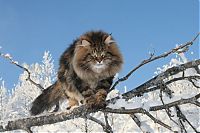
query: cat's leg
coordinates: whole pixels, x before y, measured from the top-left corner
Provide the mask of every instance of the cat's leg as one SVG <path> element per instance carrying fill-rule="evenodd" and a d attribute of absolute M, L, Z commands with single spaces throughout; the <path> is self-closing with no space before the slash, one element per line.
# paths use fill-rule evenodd
<path fill-rule="evenodd" d="M 59 101 L 58 102 L 57 100 L 56 105 L 53 111 L 53 112 L 57 112 L 59 109 L 60 108 Z"/>
<path fill-rule="evenodd" d="M 81 94 L 85 97 L 85 103 L 88 108 L 101 108 L 106 106 L 106 99 L 107 93 L 104 89 L 100 89 L 96 90 L 89 89 L 85 91 Z"/>
<path fill-rule="evenodd" d="M 72 98 L 69 98 L 68 101 L 68 105 L 67 110 L 73 109 L 75 107 L 79 105 L 79 103 L 76 99 Z"/>
<path fill-rule="evenodd" d="M 111 87 L 113 80 L 114 77 L 109 77 L 109 78 L 102 80 L 98 83 L 98 85 L 95 89 L 95 95 L 96 101 L 95 105 L 96 104 L 95 106 L 98 108 L 104 108 L 106 105 L 106 98 L 109 91 L 110 86 Z"/>
<path fill-rule="evenodd" d="M 88 87 L 89 88 L 85 89 L 86 90 L 82 92 L 82 94 L 84 97 L 84 99 L 83 104 L 84 104 L 89 108 L 91 108 L 94 104 L 95 106 L 96 100 L 95 95 L 95 91 L 92 89 Z"/>
<path fill-rule="evenodd" d="M 69 105 L 73 105 L 68 107 L 69 109 L 73 106 L 77 105 L 77 106 L 82 103 L 83 100 L 84 102 L 84 98 L 82 94 L 72 85 L 70 85 L 72 86 L 68 85 L 65 91 L 65 93 L 68 97 L 69 103 Z"/>
<path fill-rule="evenodd" d="M 98 89 L 95 95 L 96 101 L 96 106 L 100 108 L 105 107 L 106 106 L 106 102 L 107 92 L 105 89 Z"/>

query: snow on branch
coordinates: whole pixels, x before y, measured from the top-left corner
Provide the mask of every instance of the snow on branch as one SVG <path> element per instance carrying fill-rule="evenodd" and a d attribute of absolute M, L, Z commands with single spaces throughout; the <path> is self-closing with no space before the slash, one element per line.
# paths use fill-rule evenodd
<path fill-rule="evenodd" d="M 181 53 L 186 52 L 189 48 L 194 42 L 198 37 L 200 33 L 198 33 L 192 40 L 184 44 L 177 46 L 179 47 L 174 48 L 169 51 L 162 54 L 158 56 L 155 56 L 154 58 L 154 53 L 150 54 L 150 57 L 148 59 L 144 60 L 138 65 L 134 68 L 125 76 L 117 80 L 111 88 L 111 90 L 115 89 L 115 86 L 121 82 L 126 80 L 130 77 L 132 73 L 139 69 L 140 67 L 144 66 L 144 65 L 156 60 L 167 57 L 169 55 L 175 53 Z"/>
<path fill-rule="evenodd" d="M 83 118 L 88 119 L 98 124 L 102 127 L 103 131 L 111 133 L 113 132 L 113 128 L 109 120 L 109 114 L 113 113 L 116 114 L 125 114 L 129 115 L 139 128 L 143 132 L 148 132 L 148 129 L 144 126 L 149 126 L 145 122 L 141 120 L 144 115 L 146 119 L 149 119 L 155 123 L 166 129 L 161 131 L 174 131 L 187 132 L 189 126 L 194 132 L 198 132 L 199 127 L 196 127 L 187 116 L 187 114 L 182 110 L 185 106 L 189 107 L 192 105 L 196 107 L 198 111 L 200 107 L 200 94 L 198 90 L 197 93 L 188 94 L 187 96 L 181 95 L 178 98 L 174 96 L 174 92 L 171 86 L 178 82 L 182 81 L 186 81 L 191 84 L 186 87 L 194 89 L 199 89 L 200 69 L 199 71 L 200 63 L 200 59 L 169 68 L 156 76 L 137 87 L 119 96 L 110 99 L 106 101 L 107 106 L 106 108 L 92 109 L 84 105 L 76 108 L 71 111 L 55 113 L 48 113 L 41 115 L 29 117 L 21 119 L 13 120 L 7 122 L 0 126 L 0 132 L 16 130 L 20 129 L 24 130 L 28 132 L 32 132 L 31 128 L 35 126 L 40 126 L 48 124 L 53 124 L 59 122 L 70 120 L 77 118 Z M 193 40 L 179 46 L 173 49 L 158 56 L 154 56 L 154 53 L 147 59 L 143 61 L 137 66 L 130 71 L 125 77 L 121 78 L 114 83 L 110 90 L 111 92 L 119 83 L 128 79 L 132 74 L 134 72 L 144 65 L 167 56 L 174 53 L 178 53 L 186 52 L 191 45 L 192 45 L 199 35 L 199 33 Z M 116 108 L 111 108 L 118 102 L 123 101 L 129 104 L 137 98 L 146 99 L 151 96 L 150 93 L 153 93 L 158 96 L 157 102 L 153 103 L 153 101 L 147 101 L 147 104 L 141 102 L 135 105 L 138 101 L 134 102 L 129 107 L 123 106 Z M 13 64 L 14 64 L 28 73 L 27 79 L 32 83 L 42 89 L 44 88 L 30 79 L 31 74 L 28 69 L 20 65 L 15 61 L 14 61 L 10 55 L 0 53 L 2 57 L 6 58 Z M 161 112 L 166 115 L 167 115 L 169 120 L 168 122 L 156 116 L 157 112 Z M 97 112 L 102 112 L 104 115 L 104 121 L 103 121 L 91 115 Z M 196 71 L 191 73 L 188 76 L 188 71 L 192 71 Z M 191 108 L 186 108 L 187 111 Z M 173 127 L 179 127 L 177 129 Z"/>
<path fill-rule="evenodd" d="M 41 89 L 41 91 L 45 89 L 41 86 L 41 85 L 36 83 L 36 82 L 31 79 L 31 72 L 25 67 L 19 64 L 17 61 L 13 60 L 12 56 L 11 55 L 7 53 L 7 54 L 0 53 L 0 57 L 1 56 L 6 59 L 9 60 L 10 63 L 15 65 L 21 69 L 27 72 L 28 74 L 28 78 L 27 76 L 26 80 L 31 82 L 32 84 L 36 86 L 40 89 Z"/>
<path fill-rule="evenodd" d="M 197 60 L 185 63 L 178 66 L 174 66 L 174 67 L 168 69 L 162 73 L 147 81 L 141 85 L 123 94 L 122 93 L 122 98 L 128 100 L 132 98 L 132 97 L 144 95 L 142 94 L 150 92 L 157 90 L 161 88 L 158 86 L 158 83 L 160 83 L 166 78 L 170 76 L 175 75 L 181 72 L 183 72 L 187 69 L 191 68 L 195 68 L 199 66 L 200 64 L 200 59 L 198 60 Z M 185 77 L 175 78 L 166 82 L 165 84 L 167 85 L 171 83 L 179 80 L 188 79 L 196 78 L 199 79 L 200 77 L 200 76 L 188 76 L 190 77 Z M 112 101 L 114 101 L 113 102 L 120 98 L 119 96 L 109 100 Z"/>
<path fill-rule="evenodd" d="M 150 107 L 148 111 L 142 108 L 128 109 L 123 109 L 125 108 L 119 109 L 114 109 L 110 108 L 102 109 L 98 109 L 92 110 L 94 109 L 89 109 L 85 106 L 82 106 L 74 109 L 72 112 L 52 113 L 44 115 L 33 117 L 28 118 L 20 119 L 13 121 L 9 121 L 6 126 L 0 126 L 0 131 L 8 131 L 12 130 L 23 129 L 25 130 L 30 128 L 31 127 L 36 126 L 40 126 L 48 124 L 52 124 L 58 122 L 60 122 L 76 118 L 85 116 L 88 114 L 93 113 L 99 111 L 107 112 L 108 113 L 127 114 L 131 114 L 140 113 L 144 114 L 148 116 L 156 123 L 158 123 L 167 128 L 171 131 L 171 127 L 158 120 L 151 115 L 150 115 L 149 111 L 156 111 L 164 109 L 170 108 L 177 105 L 188 104 L 188 103 L 196 105 L 196 101 L 199 105 L 199 102 L 197 101 L 200 97 L 200 93 L 193 97 L 185 99 L 182 99 L 168 103 L 164 105 L 159 105 Z M 97 121 L 90 117 L 89 118 L 95 120 L 93 121 Z"/>

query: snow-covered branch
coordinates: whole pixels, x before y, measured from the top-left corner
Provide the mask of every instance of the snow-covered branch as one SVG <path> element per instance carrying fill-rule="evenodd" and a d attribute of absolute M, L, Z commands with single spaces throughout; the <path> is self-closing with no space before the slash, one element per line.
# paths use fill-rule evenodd
<path fill-rule="evenodd" d="M 178 74 L 178 73 L 183 72 L 187 69 L 191 68 L 195 68 L 199 66 L 200 64 L 200 59 L 198 60 L 196 60 L 182 64 L 178 66 L 174 66 L 174 67 L 168 69 L 162 73 L 147 81 L 141 85 L 123 94 L 122 93 L 122 98 L 127 100 L 132 98 L 133 97 L 137 96 L 141 96 L 146 93 L 154 91 L 160 89 L 160 88 L 158 84 L 163 82 L 163 80 L 170 76 Z M 195 75 L 197 76 L 193 76 L 174 78 L 170 80 L 165 82 L 165 85 L 167 85 L 176 81 L 180 80 L 196 78 L 199 79 L 200 77 L 199 75 Z M 112 99 L 110 99 L 110 101 L 114 101 L 113 102 L 120 98 L 121 97 L 116 97 Z"/>
<path fill-rule="evenodd" d="M 42 86 L 31 79 L 31 72 L 25 67 L 19 64 L 17 61 L 13 60 L 12 56 L 10 54 L 6 54 L 0 53 L 0 57 L 1 56 L 6 59 L 8 59 L 10 63 L 15 65 L 21 69 L 28 73 L 28 75 L 26 79 L 28 81 L 29 81 L 34 85 L 41 89 L 41 91 L 45 89 L 42 87 Z"/>
<path fill-rule="evenodd" d="M 198 33 L 192 40 L 184 44 L 177 46 L 179 47 L 174 48 L 169 51 L 162 54 L 154 57 L 154 53 L 151 54 L 149 58 L 144 60 L 138 65 L 134 68 L 125 76 L 117 80 L 111 88 L 111 90 L 115 89 L 115 85 L 116 86 L 121 82 L 127 80 L 132 74 L 134 72 L 144 65 L 159 59 L 164 58 L 170 55 L 170 54 L 177 53 L 182 53 L 187 51 L 191 45 L 193 45 L 194 42 L 198 37 L 200 33 Z"/>
<path fill-rule="evenodd" d="M 40 126 L 48 124 L 51 124 L 68 120 L 80 117 L 83 117 L 87 115 L 88 114 L 93 113 L 99 111 L 107 112 L 108 113 L 127 114 L 131 114 L 140 113 L 144 114 L 148 116 L 156 123 L 158 123 L 167 128 L 171 131 L 171 127 L 163 123 L 162 121 L 155 118 L 148 112 L 161 110 L 163 109 L 167 109 L 173 107 L 177 105 L 188 104 L 188 103 L 193 104 L 200 98 L 200 93 L 193 97 L 185 99 L 182 99 L 168 103 L 164 105 L 151 106 L 148 111 L 142 108 L 128 109 L 120 108 L 122 109 L 114 109 L 110 108 L 93 110 L 94 109 L 89 109 L 85 106 L 82 106 L 74 109 L 72 112 L 52 113 L 44 115 L 33 117 L 28 118 L 20 119 L 13 121 L 9 121 L 6 125 L 2 126 L 0 126 L 0 131 L 7 131 L 21 129 L 27 130 L 29 128 L 35 126 Z M 92 117 L 88 117 L 94 121 L 96 121 L 98 120 L 94 120 Z M 101 124 L 104 126 L 106 125 Z"/>

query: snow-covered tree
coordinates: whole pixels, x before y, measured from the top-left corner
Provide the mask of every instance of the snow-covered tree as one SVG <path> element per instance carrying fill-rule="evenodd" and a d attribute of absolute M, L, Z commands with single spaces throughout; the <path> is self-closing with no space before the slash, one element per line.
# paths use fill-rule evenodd
<path fill-rule="evenodd" d="M 29 81 L 27 80 L 28 74 L 25 70 L 19 77 L 19 81 L 18 82 L 12 90 L 10 98 L 9 97 L 8 102 L 6 105 L 6 110 L 4 116 L 5 119 L 9 119 L 25 117 L 29 116 L 29 109 L 32 101 L 41 93 L 41 89 L 36 86 Z M 50 53 L 48 52 L 44 52 L 44 54 L 43 59 L 41 64 L 37 63 L 30 65 L 29 65 L 25 63 L 24 62 L 23 67 L 27 68 L 30 72 L 31 73 L 30 78 L 35 82 L 38 84 L 42 85 L 45 88 L 53 83 L 55 79 L 55 73 L 53 61 Z"/>
<path fill-rule="evenodd" d="M 3 119 L 5 112 L 6 108 L 5 110 L 8 99 L 8 96 L 7 89 L 6 89 L 4 81 L 1 79 L 0 80 L 0 120 Z"/>

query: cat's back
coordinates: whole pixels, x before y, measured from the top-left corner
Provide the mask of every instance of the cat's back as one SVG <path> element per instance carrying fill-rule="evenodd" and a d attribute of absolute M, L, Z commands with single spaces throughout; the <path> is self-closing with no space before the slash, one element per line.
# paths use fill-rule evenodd
<path fill-rule="evenodd" d="M 75 45 L 77 41 L 76 39 L 71 45 L 70 43 L 70 46 L 64 51 L 60 57 L 60 65 L 65 64 L 70 61 L 74 54 L 75 46 Z"/>

